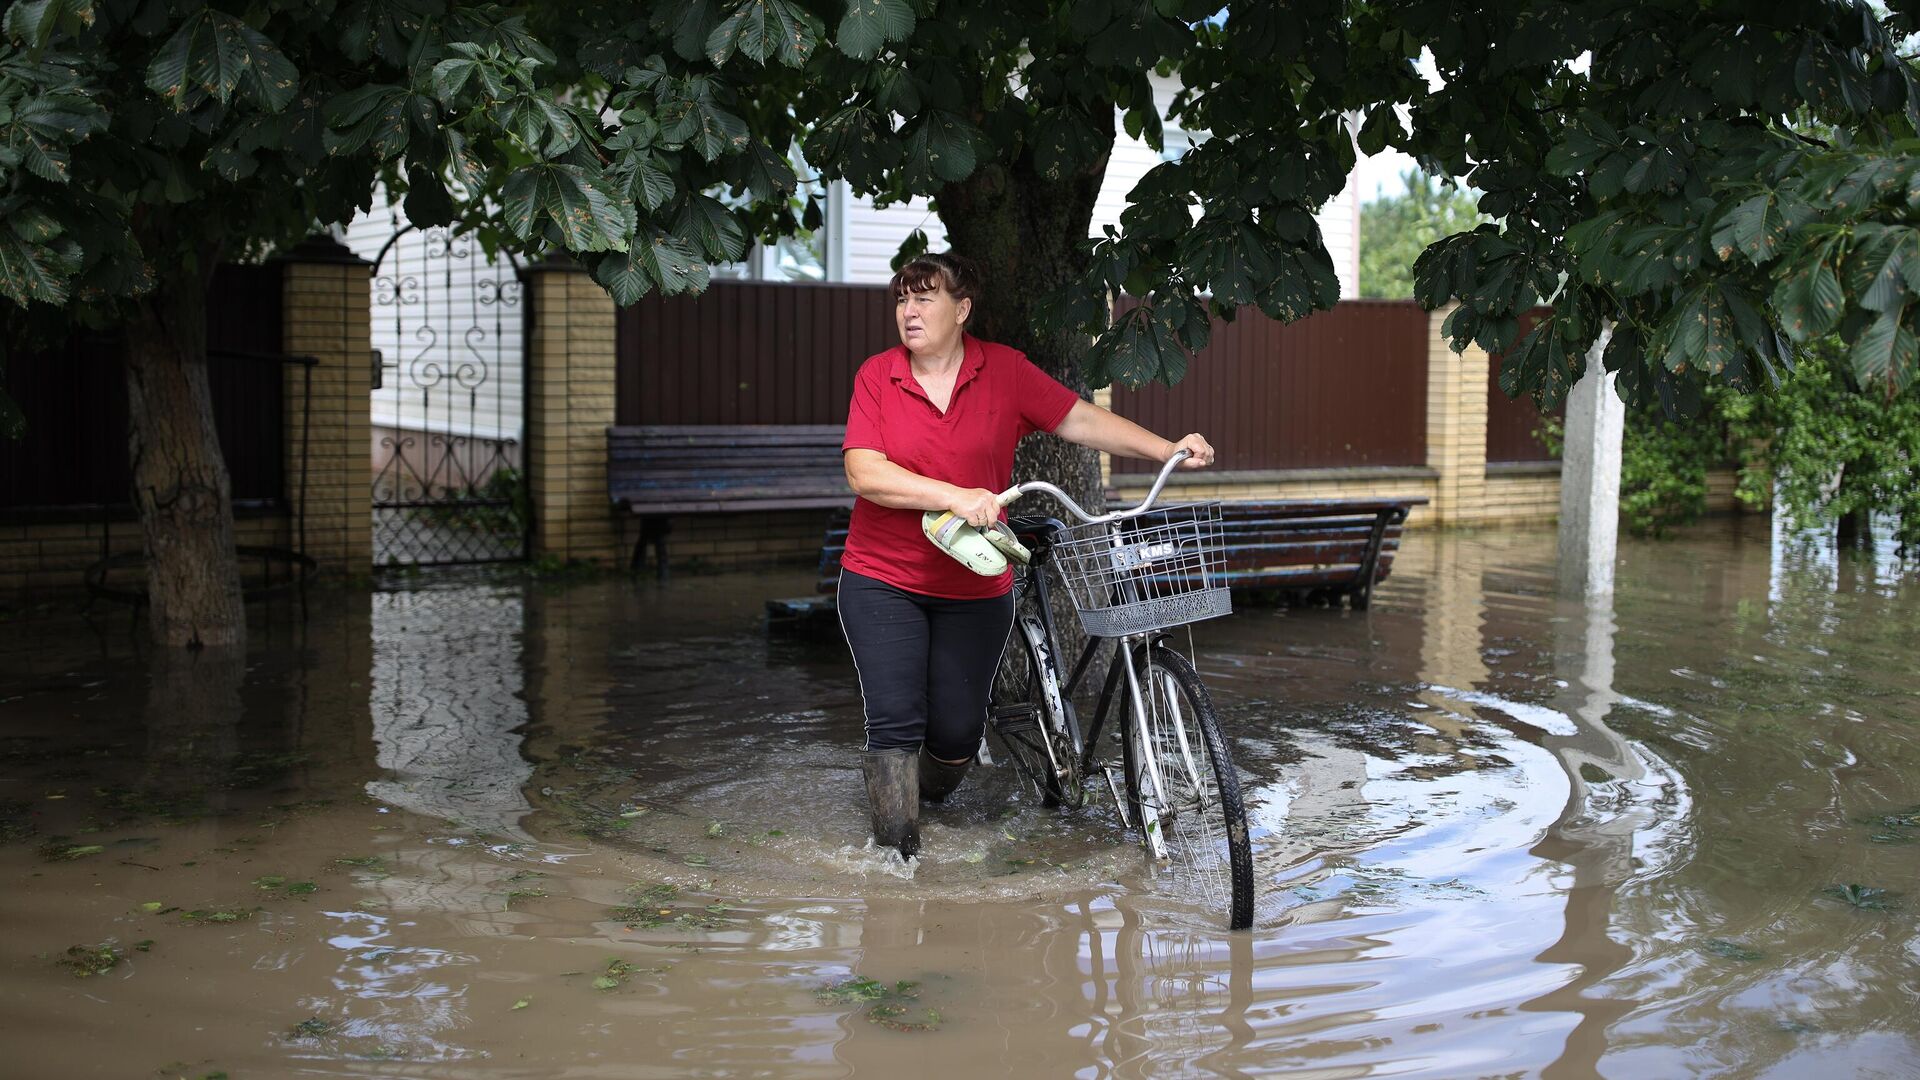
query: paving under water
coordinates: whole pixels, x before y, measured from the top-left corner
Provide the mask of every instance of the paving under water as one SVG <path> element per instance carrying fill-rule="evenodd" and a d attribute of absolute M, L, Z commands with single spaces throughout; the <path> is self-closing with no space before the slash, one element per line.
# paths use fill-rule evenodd
<path fill-rule="evenodd" d="M 1413 534 L 1370 611 L 1252 608 L 1178 636 L 1215 690 L 1249 796 L 1261 893 L 1257 929 L 1238 934 L 1158 880 L 1106 802 L 1066 815 L 1044 809 L 1007 767 L 977 771 L 950 807 L 928 812 L 925 857 L 910 869 L 868 847 L 855 752 L 862 724 L 854 674 L 838 641 L 769 637 L 759 616 L 764 598 L 807 591 L 799 572 L 557 584 L 467 575 L 258 609 L 246 656 L 164 657 L 141 645 L 122 614 L 49 614 L 0 624 L 0 992 L 7 1076 L 453 1077 L 926 1076 L 1914 1076 L 1920 1071 L 1920 579 L 1880 552 L 1795 547 L 1746 521 L 1624 547 L 1614 601 L 1589 606 L 1555 598 L 1553 533 Z"/>

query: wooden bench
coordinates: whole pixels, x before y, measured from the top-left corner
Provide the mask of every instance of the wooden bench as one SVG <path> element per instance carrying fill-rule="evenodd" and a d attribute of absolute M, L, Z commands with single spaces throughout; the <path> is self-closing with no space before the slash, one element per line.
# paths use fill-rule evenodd
<path fill-rule="evenodd" d="M 1414 507 L 1427 504 L 1426 497 L 1406 498 L 1223 501 L 1222 526 L 1225 537 L 1225 580 L 1236 592 L 1273 591 L 1338 604 L 1343 596 L 1356 610 L 1368 607 L 1373 586 L 1389 575 L 1407 516 Z M 847 529 L 847 515 L 837 513 L 829 522 L 818 566 L 815 596 L 769 600 L 769 617 L 777 622 L 801 620 L 832 611 Z"/>
<path fill-rule="evenodd" d="M 665 577 L 668 565 L 666 544 L 672 515 L 849 507 L 854 497 L 846 485 L 841 450 L 843 425 L 661 425 L 608 427 L 608 490 L 615 506 L 641 516 L 641 531 L 630 561 L 633 571 L 643 568 L 645 548 L 654 548 L 658 574 Z"/>
<path fill-rule="evenodd" d="M 1413 507 L 1427 504 L 1425 497 L 1412 498 L 1226 501 L 1222 507 L 1222 528 L 1225 536 L 1226 568 L 1224 576 L 1231 588 L 1280 590 L 1338 603 L 1343 596 L 1355 610 L 1367 608 L 1373 586 L 1389 575 L 1405 521 Z"/>

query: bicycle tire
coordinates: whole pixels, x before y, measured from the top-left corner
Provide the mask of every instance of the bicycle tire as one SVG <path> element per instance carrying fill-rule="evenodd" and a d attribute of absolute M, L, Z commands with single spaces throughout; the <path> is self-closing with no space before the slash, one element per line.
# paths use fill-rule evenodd
<path fill-rule="evenodd" d="M 1057 668 L 1050 655 L 1036 650 L 1021 626 L 1016 626 L 1027 663 L 1024 692 L 1020 701 L 996 703 L 992 710 L 993 722 L 989 725 L 1022 774 L 1038 788 L 1045 806 L 1073 809 L 1085 804 L 1085 789 L 1080 770 L 1079 731 L 1071 702 L 1066 699 Z M 1041 681 L 1043 671 L 1052 681 L 1059 707 L 1057 712 Z M 1051 743 L 1052 758 L 1049 754 L 1047 743 Z"/>
<path fill-rule="evenodd" d="M 1231 930 L 1248 929 L 1253 923 L 1254 889 L 1250 840 L 1245 808 L 1235 768 L 1207 688 L 1189 661 L 1178 653 L 1157 644 L 1146 650 L 1142 691 L 1147 704 L 1150 747 L 1168 788 L 1159 811 L 1162 836 L 1175 880 L 1203 895 L 1209 908 L 1225 909 Z M 1124 741 L 1128 795 L 1137 812 L 1146 792 L 1153 790 L 1130 731 Z M 1179 736 L 1183 729 L 1187 738 L 1184 751 Z"/>

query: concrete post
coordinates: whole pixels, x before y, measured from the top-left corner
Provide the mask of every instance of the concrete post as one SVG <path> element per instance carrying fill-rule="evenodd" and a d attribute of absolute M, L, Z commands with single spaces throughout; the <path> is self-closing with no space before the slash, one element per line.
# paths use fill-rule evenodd
<path fill-rule="evenodd" d="M 1566 404 L 1565 443 L 1562 458 L 1558 585 L 1562 595 L 1578 599 L 1592 599 L 1612 595 L 1617 544 L 1619 482 L 1625 406 L 1616 391 L 1614 375 L 1605 371 L 1601 359 L 1612 331 L 1609 326 L 1587 353 L 1585 373 L 1569 393 Z"/>
<path fill-rule="evenodd" d="M 607 487 L 606 428 L 614 422 L 616 401 L 616 308 L 611 298 L 582 268 L 570 262 L 550 261 L 527 270 L 533 317 L 528 353 L 529 406 L 526 425 L 530 493 L 534 523 L 531 555 L 611 566 L 619 557 L 616 527 Z"/>
<path fill-rule="evenodd" d="M 306 377 L 297 365 L 285 369 L 285 473 L 290 502 L 300 511 L 302 476 L 302 409 L 310 407 L 305 429 L 304 536 L 294 538 L 325 574 L 364 575 L 372 568 L 372 499 L 369 452 L 371 433 L 371 338 L 368 264 L 331 238 L 316 237 L 292 249 L 284 258 L 284 348 L 289 355 L 314 357 L 319 363 L 311 371 L 311 402 L 305 400 Z"/>

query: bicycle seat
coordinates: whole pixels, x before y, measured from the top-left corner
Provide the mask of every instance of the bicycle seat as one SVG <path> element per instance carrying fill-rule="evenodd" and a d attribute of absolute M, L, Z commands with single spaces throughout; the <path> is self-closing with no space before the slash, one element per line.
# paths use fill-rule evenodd
<path fill-rule="evenodd" d="M 1030 547 L 1037 546 L 1050 546 L 1057 534 L 1068 527 L 1059 520 L 1051 517 L 1037 516 L 1016 516 L 1008 518 L 1007 525 L 1022 542 Z"/>

